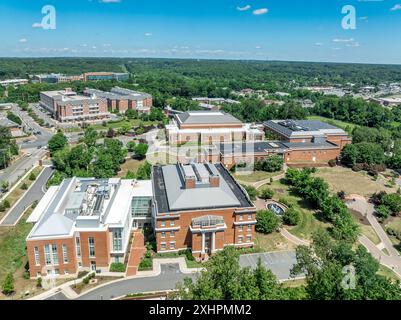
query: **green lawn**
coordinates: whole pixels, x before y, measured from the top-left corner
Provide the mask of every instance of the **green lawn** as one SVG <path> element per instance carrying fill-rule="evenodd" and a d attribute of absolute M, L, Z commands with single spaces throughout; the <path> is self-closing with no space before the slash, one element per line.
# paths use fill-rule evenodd
<path fill-rule="evenodd" d="M 140 160 L 131 159 L 129 161 L 128 159 L 125 163 L 121 165 L 121 169 L 118 174 L 118 177 L 125 177 L 128 171 L 130 171 L 136 173 L 138 169 L 144 162 L 144 160 L 138 161 Z"/>
<path fill-rule="evenodd" d="M 279 181 L 276 181 L 269 187 L 275 191 L 274 200 L 278 201 L 281 199 L 285 199 L 286 202 L 289 203 L 296 209 L 300 212 L 301 218 L 299 223 L 296 227 L 289 228 L 289 232 L 298 237 L 302 239 L 310 240 L 314 232 L 321 228 L 328 228 L 329 224 L 321 221 L 317 219 L 316 212 L 308 207 L 300 197 L 294 195 L 289 191 L 289 187 Z"/>
<path fill-rule="evenodd" d="M 356 172 L 348 168 L 338 166 L 333 168 L 319 168 L 315 176 L 322 178 L 329 184 L 331 192 L 336 193 L 340 191 L 343 191 L 348 194 L 357 194 L 365 196 L 371 196 L 374 192 L 385 191 L 388 193 L 392 193 L 396 192 L 396 187 L 387 187 L 387 180 L 383 179 L 379 179 L 376 181 L 365 172 L 362 171 Z"/>
<path fill-rule="evenodd" d="M 285 238 L 278 232 L 274 232 L 270 234 L 264 234 L 256 232 L 255 233 L 255 238 L 254 240 L 255 244 L 255 248 L 259 250 L 256 251 L 265 252 L 291 250 L 295 249 L 296 246 Z"/>
<path fill-rule="evenodd" d="M 380 265 L 379 269 L 378 274 L 395 281 L 400 279 L 392 270 L 385 266 L 381 265 Z"/>
<path fill-rule="evenodd" d="M 261 171 L 255 171 L 250 174 L 246 174 L 236 173 L 232 175 L 238 180 L 238 181 L 248 183 L 253 183 L 268 179 L 272 177 L 280 175 L 283 172 L 273 172 L 273 173 Z"/>
<path fill-rule="evenodd" d="M 311 120 L 319 120 L 326 123 L 336 126 L 350 133 L 351 133 L 354 128 L 358 126 L 357 125 L 350 123 L 345 122 L 338 120 L 327 118 L 319 116 L 309 116 L 308 119 Z"/>
<path fill-rule="evenodd" d="M 36 181 L 33 181 L 29 180 L 29 174 L 24 180 L 20 182 L 16 188 L 7 196 L 6 200 L 8 200 L 10 204 L 10 208 L 3 212 L 0 212 L 0 219 L 6 215 L 7 213 L 11 208 L 23 195 L 26 191 L 21 188 L 21 186 L 25 183 L 28 187 L 28 188 Z M 37 167 L 32 170 L 33 173 L 38 177 L 43 168 L 41 167 Z"/>
<path fill-rule="evenodd" d="M 144 121 L 137 119 L 134 119 L 130 120 L 125 120 L 114 122 L 107 122 L 106 127 L 101 124 L 95 124 L 90 127 L 94 128 L 96 130 L 106 130 L 110 128 L 114 129 L 118 129 L 128 124 L 132 127 L 138 126 L 141 124 L 145 125 L 143 126 L 148 126 L 153 125 L 161 123 L 157 121 Z"/>

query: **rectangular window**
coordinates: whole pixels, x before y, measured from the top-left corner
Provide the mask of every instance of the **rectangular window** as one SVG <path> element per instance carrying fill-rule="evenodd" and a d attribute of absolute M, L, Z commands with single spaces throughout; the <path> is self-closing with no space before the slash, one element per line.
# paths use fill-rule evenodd
<path fill-rule="evenodd" d="M 118 229 L 113 232 L 113 245 L 114 251 L 122 251 L 122 233 L 121 229 Z"/>
<path fill-rule="evenodd" d="M 38 266 L 40 265 L 40 260 L 39 251 L 38 247 L 34 247 L 34 251 L 35 265 Z"/>
<path fill-rule="evenodd" d="M 166 236 L 166 232 L 162 232 L 161 234 L 161 238 L 165 238 Z"/>
<path fill-rule="evenodd" d="M 161 250 L 165 250 L 166 248 L 166 243 L 161 243 Z"/>
<path fill-rule="evenodd" d="M 51 265 L 52 263 L 50 251 L 50 245 L 46 245 L 44 246 L 45 260 L 45 264 L 47 265 Z"/>
<path fill-rule="evenodd" d="M 249 214 L 248 216 L 248 220 L 252 220 L 252 214 Z"/>
<path fill-rule="evenodd" d="M 95 257 L 95 242 L 93 237 L 89 237 L 88 239 L 89 247 L 89 256 L 91 257 Z"/>
<path fill-rule="evenodd" d="M 252 238 L 249 234 L 246 238 L 246 240 L 248 243 L 251 242 Z"/>
<path fill-rule="evenodd" d="M 165 227 L 166 225 L 166 221 L 161 221 L 161 227 Z"/>
<path fill-rule="evenodd" d="M 54 265 L 58 265 L 59 264 L 58 253 L 57 245 L 55 244 L 53 244 L 52 247 L 52 260 L 54 261 L 52 261 Z"/>
<path fill-rule="evenodd" d="M 173 250 L 175 249 L 175 242 L 173 241 L 171 242 L 170 243 L 170 249 Z"/>
<path fill-rule="evenodd" d="M 76 253 L 77 257 L 81 257 L 81 253 L 80 238 L 78 237 L 76 237 Z"/>
<path fill-rule="evenodd" d="M 175 221 L 173 220 L 170 221 L 170 226 L 173 226 L 171 227 L 175 226 Z"/>
<path fill-rule="evenodd" d="M 175 237 L 175 232 L 173 231 L 170 232 L 170 237 L 173 238 Z"/>
<path fill-rule="evenodd" d="M 63 261 L 65 265 L 66 264 L 69 262 L 68 257 L 67 247 L 64 243 L 62 246 L 63 257 Z"/>
<path fill-rule="evenodd" d="M 240 236 L 238 238 L 238 242 L 240 245 L 243 241 L 243 238 L 244 237 Z"/>
<path fill-rule="evenodd" d="M 248 224 L 247 231 L 252 231 L 252 227 L 253 226 L 249 225 Z"/>
<path fill-rule="evenodd" d="M 239 218 L 240 221 L 244 220 L 243 219 L 243 215 L 240 215 Z"/>
<path fill-rule="evenodd" d="M 243 230 L 243 226 L 242 225 L 238 227 L 238 229 L 241 233 Z"/>

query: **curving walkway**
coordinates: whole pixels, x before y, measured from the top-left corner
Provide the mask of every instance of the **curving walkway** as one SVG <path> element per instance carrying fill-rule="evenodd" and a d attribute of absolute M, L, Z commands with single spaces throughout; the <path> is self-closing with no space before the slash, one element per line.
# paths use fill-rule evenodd
<path fill-rule="evenodd" d="M 280 234 L 284 237 L 289 241 L 299 246 L 308 246 L 310 245 L 310 241 L 299 238 L 289 232 L 288 230 L 284 228 L 280 228 Z"/>

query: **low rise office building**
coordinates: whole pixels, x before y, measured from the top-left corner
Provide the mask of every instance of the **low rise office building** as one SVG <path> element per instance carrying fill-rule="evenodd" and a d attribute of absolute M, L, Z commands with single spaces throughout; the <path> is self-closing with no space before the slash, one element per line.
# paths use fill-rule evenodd
<path fill-rule="evenodd" d="M 99 98 L 106 99 L 107 101 L 108 110 L 113 111 L 117 111 L 124 114 L 128 110 L 136 110 L 139 114 L 144 113 L 149 114 L 151 111 L 153 100 L 151 95 L 146 93 L 140 92 L 118 87 L 113 87 L 110 92 L 101 91 L 101 90 L 87 88 L 84 92 L 84 94 L 93 98 Z"/>
<path fill-rule="evenodd" d="M 99 81 L 110 80 L 125 81 L 129 79 L 129 73 L 125 73 L 105 72 L 89 72 L 83 74 L 83 80 L 86 81 Z"/>
<path fill-rule="evenodd" d="M 154 229 L 157 246 L 157 252 L 164 253 L 190 249 L 194 257 L 199 260 L 207 259 L 209 255 L 221 250 L 226 246 L 245 247 L 252 247 L 254 243 L 254 236 L 256 221 L 256 209 L 245 191 L 221 164 L 194 163 L 187 165 L 180 164 L 154 167 L 152 174 L 154 196 L 153 211 Z"/>
<path fill-rule="evenodd" d="M 55 119 L 61 122 L 75 122 L 99 120 L 108 118 L 110 114 L 107 107 L 107 100 L 102 98 L 95 98 L 78 94 L 67 88 L 63 90 L 50 91 L 40 92 L 40 105 L 51 113 Z"/>
<path fill-rule="evenodd" d="M 122 262 L 126 260 L 132 229 L 151 222 L 151 208 L 152 192 L 151 181 L 122 180 L 118 178 L 105 179 L 79 178 L 74 177 L 63 181 L 60 186 L 51 186 L 31 214 L 26 222 L 35 224 L 26 239 L 30 271 L 30 276 L 34 278 L 48 275 L 61 276 L 75 276 L 80 270 L 103 271 L 108 271 L 111 263 L 116 262 Z"/>
<path fill-rule="evenodd" d="M 187 111 L 187 112 L 175 114 L 170 124 L 166 126 L 167 137 L 170 144 L 177 145 L 187 143 L 211 144 L 221 142 L 240 141 L 244 140 L 251 141 L 260 141 L 264 140 L 264 132 L 255 125 L 251 124 L 244 124 L 232 115 L 219 111 Z"/>

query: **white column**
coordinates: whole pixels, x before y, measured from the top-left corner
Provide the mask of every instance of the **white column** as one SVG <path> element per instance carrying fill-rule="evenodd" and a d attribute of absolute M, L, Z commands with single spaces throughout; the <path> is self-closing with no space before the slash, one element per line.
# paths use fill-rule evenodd
<path fill-rule="evenodd" d="M 214 232 L 212 232 L 212 247 L 211 252 L 213 253 L 215 250 L 215 237 L 216 233 Z"/>
<path fill-rule="evenodd" d="M 202 233 L 202 249 L 201 253 L 204 254 L 205 252 L 205 233 Z"/>

